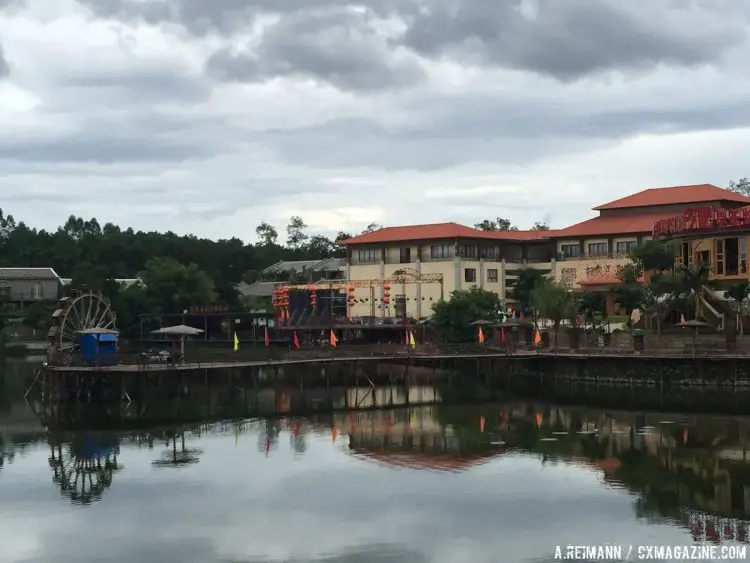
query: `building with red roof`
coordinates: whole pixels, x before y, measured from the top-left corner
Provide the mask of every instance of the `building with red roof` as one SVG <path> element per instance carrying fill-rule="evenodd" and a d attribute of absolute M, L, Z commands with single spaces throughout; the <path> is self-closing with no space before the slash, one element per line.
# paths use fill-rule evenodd
<path fill-rule="evenodd" d="M 595 207 L 596 216 L 561 229 L 545 231 L 484 231 L 452 222 L 380 228 L 343 241 L 348 253 L 348 280 L 386 280 L 405 273 L 415 282 L 384 290 L 381 284 L 379 291 L 355 297 L 353 316 L 399 316 L 405 313 L 418 319 L 430 315 L 430 305 L 454 290 L 476 287 L 497 292 L 511 307 L 516 305 L 512 299 L 512 287 L 521 269 L 532 267 L 569 284 L 574 291 L 603 291 L 607 296 L 609 312 L 617 312 L 611 290 L 619 282 L 619 271 L 628 261 L 629 249 L 663 231 L 685 231 L 686 226 L 698 225 L 690 210 L 701 209 L 704 217 L 714 212 L 744 226 L 744 212 L 736 211 L 750 205 L 750 198 L 709 184 L 648 189 Z M 729 264 L 728 254 L 738 254 L 731 261 L 733 271 L 742 269 L 746 277 L 746 245 L 730 243 L 708 257 L 712 264 Z M 695 257 L 692 244 L 685 252 L 684 261 L 692 261 Z M 695 252 L 705 252 L 705 243 L 702 239 Z M 419 279 L 441 279 L 440 284 Z M 707 228 L 706 218 L 699 226 Z"/>

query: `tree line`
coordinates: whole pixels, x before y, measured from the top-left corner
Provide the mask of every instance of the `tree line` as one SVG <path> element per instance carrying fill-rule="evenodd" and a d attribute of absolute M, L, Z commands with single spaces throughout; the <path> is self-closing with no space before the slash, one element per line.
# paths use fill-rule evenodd
<path fill-rule="evenodd" d="M 118 326 L 125 332 L 133 326 L 137 314 L 173 314 L 195 305 L 221 304 L 236 309 L 244 307 L 236 288 L 241 281 L 252 282 L 263 278 L 262 270 L 281 260 L 316 260 L 345 255 L 340 241 L 350 237 L 349 233 L 341 232 L 333 239 L 317 234 L 310 234 L 304 220 L 297 216 L 290 218 L 283 242 L 274 227 L 264 222 L 256 228 L 257 242 L 249 245 L 238 238 L 214 240 L 188 235 L 181 236 L 171 232 L 144 232 L 107 223 L 102 226 L 96 218 L 86 219 L 70 215 L 64 225 L 54 230 L 37 229 L 0 210 L 0 267 L 52 267 L 60 276 L 72 278 L 71 287 L 98 287 L 112 302 L 118 316 Z M 48 320 L 53 303 L 46 303 L 30 308 L 26 316 L 30 324 L 40 325 Z M 114 279 L 143 279 L 144 285 L 119 286 Z M 378 229 L 380 225 L 370 224 L 364 231 Z M 273 279 L 285 280 L 283 273 Z"/>

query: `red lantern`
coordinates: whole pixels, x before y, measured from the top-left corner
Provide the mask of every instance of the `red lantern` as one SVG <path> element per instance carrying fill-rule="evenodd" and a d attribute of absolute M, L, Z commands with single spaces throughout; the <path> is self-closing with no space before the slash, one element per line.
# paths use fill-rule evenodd
<path fill-rule="evenodd" d="M 388 289 L 389 291 L 391 287 L 389 284 L 385 284 L 384 283 L 383 288 L 387 293 Z"/>
<path fill-rule="evenodd" d="M 348 289 L 349 292 L 351 293 L 355 291 L 355 287 L 353 286 L 349 286 Z"/>
<path fill-rule="evenodd" d="M 388 298 L 390 297 L 390 293 L 387 291 L 385 291 L 383 295 L 384 298 Z"/>
<path fill-rule="evenodd" d="M 386 298 L 383 298 L 383 303 L 387 305 L 388 303 L 389 305 L 390 299 L 388 297 L 384 297 Z"/>

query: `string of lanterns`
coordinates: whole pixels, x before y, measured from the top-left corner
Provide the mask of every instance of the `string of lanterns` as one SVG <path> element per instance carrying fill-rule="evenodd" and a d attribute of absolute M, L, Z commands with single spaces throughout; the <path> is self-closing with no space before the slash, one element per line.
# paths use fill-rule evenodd
<path fill-rule="evenodd" d="M 357 298 L 356 293 L 356 288 L 350 285 L 346 288 L 347 292 L 346 298 L 348 307 L 353 308 L 359 303 L 368 303 L 372 299 L 373 302 L 381 301 L 384 306 L 389 306 L 391 302 L 391 286 L 388 284 L 384 284 L 381 298 L 374 297 L 372 298 L 367 297 Z M 289 306 L 289 288 L 284 287 L 280 289 L 276 289 L 272 291 L 272 307 L 277 310 L 280 319 L 290 319 Z M 309 303 L 312 308 L 316 310 L 318 303 L 317 287 L 311 285 L 308 290 L 309 292 Z M 418 301 L 420 298 L 414 297 L 397 296 L 397 301 Z M 422 301 L 433 301 L 434 297 L 421 297 Z"/>
<path fill-rule="evenodd" d="M 279 309 L 279 314 L 281 320 L 289 318 L 289 288 L 283 288 L 278 290 L 273 290 L 272 295 L 272 307 L 275 309 Z"/>

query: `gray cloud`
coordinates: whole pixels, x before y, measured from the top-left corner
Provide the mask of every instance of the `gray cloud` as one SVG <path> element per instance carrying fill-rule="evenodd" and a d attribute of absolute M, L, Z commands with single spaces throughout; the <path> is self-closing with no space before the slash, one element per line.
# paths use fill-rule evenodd
<path fill-rule="evenodd" d="M 82 116 L 76 128 L 62 132 L 52 132 L 31 137 L 0 137 L 0 161 L 4 159 L 38 163 L 80 163 L 84 162 L 106 164 L 121 162 L 142 162 L 147 163 L 209 158 L 221 153 L 227 146 L 221 138 L 214 143 L 206 143 L 202 135 L 218 125 L 199 118 L 192 122 L 149 111 L 129 115 L 126 121 L 116 112 L 99 116 Z M 225 131 L 228 142 L 231 137 L 231 128 L 227 127 Z"/>
<path fill-rule="evenodd" d="M 8 62 L 5 58 L 3 48 L 1 43 L 0 46 L 0 79 L 1 79 L 9 75 L 10 69 Z"/>
<path fill-rule="evenodd" d="M 148 2 L 137 0 L 76 0 L 85 5 L 100 17 L 120 19 L 127 21 L 141 21 L 151 24 L 172 23 L 182 26 L 191 33 L 200 36 L 212 33 L 230 33 L 245 29 L 250 24 L 260 15 L 267 14 L 287 15 L 324 9 L 345 8 L 353 3 L 346 0 L 215 0 L 208 2 L 201 0 L 159 0 Z M 382 17 L 398 14 L 411 13 L 416 9 L 416 4 L 407 0 L 364 0 L 356 3 L 360 6 L 366 6 L 376 14 Z"/>
<path fill-rule="evenodd" d="M 207 66 L 210 73 L 218 78 L 252 82 L 282 76 L 298 76 L 317 78 L 345 90 L 377 90 L 413 85 L 423 79 L 423 72 L 417 61 L 409 55 L 393 53 L 384 36 L 378 34 L 371 24 L 372 13 L 344 9 L 298 12 L 283 18 L 265 30 L 257 49 L 234 52 L 228 48 L 220 50 L 209 59 Z"/>
<path fill-rule="evenodd" d="M 619 143 L 624 138 L 641 133 L 672 133 L 713 130 L 750 126 L 750 109 L 741 97 L 720 102 L 701 102 L 675 107 L 667 100 L 657 100 L 649 107 L 630 107 L 611 104 L 595 111 L 576 101 L 568 103 L 503 99 L 480 96 L 423 99 L 406 108 L 416 123 L 385 127 L 376 119 L 335 119 L 314 126 L 292 130 L 266 130 L 265 142 L 275 147 L 283 158 L 291 162 L 301 162 L 334 168 L 366 166 L 394 170 L 430 170 L 455 167 L 461 164 L 487 162 L 511 165 L 527 165 L 553 154 L 561 155 L 603 148 Z"/>
<path fill-rule="evenodd" d="M 748 8 L 738 2 L 627 4 L 613 0 L 586 1 L 518 0 L 488 4 L 480 0 L 414 0 L 360 1 L 356 12 L 346 0 L 215 0 L 182 0 L 147 2 L 136 0 L 79 0 L 100 16 L 155 24 L 168 22 L 178 24 L 195 35 L 244 31 L 259 15 L 274 14 L 281 16 L 265 35 L 259 49 L 247 51 L 218 50 L 207 67 L 218 76 L 247 81 L 293 74 L 318 77 L 339 87 L 360 90 L 415 83 L 421 75 L 419 67 L 410 60 L 392 61 L 395 42 L 374 31 L 371 23 L 378 18 L 395 17 L 406 26 L 398 43 L 428 57 L 446 57 L 469 63 L 530 71 L 568 81 L 604 70 L 649 69 L 659 65 L 693 66 L 716 63 L 727 50 L 747 38 Z"/>
<path fill-rule="evenodd" d="M 712 63 L 747 37 L 747 8 L 739 4 L 679 3 L 628 4 L 612 0 L 572 0 L 561 2 L 554 0 L 521 0 L 488 4 L 480 0 L 426 0 L 427 7 L 415 16 L 403 38 L 404 44 L 427 56 L 449 56 L 476 63 L 531 71 L 565 80 L 575 79 L 597 71 L 648 68 L 661 64 L 693 66 Z M 696 25 L 686 25 L 690 21 L 701 23 Z M 725 12 L 728 8 L 735 18 Z"/>

